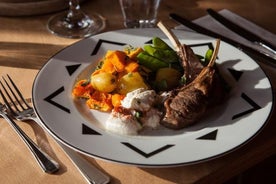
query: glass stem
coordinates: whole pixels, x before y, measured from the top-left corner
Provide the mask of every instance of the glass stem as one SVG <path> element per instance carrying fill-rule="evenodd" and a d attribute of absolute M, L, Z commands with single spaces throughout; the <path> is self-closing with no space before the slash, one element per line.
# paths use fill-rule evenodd
<path fill-rule="evenodd" d="M 81 11 L 79 3 L 79 0 L 69 0 L 69 10 L 66 18 L 66 22 L 69 24 L 67 26 L 70 28 L 85 28 L 87 26 L 87 22 L 85 22 L 85 19 L 87 19 L 87 16 Z"/>
<path fill-rule="evenodd" d="M 79 0 L 69 0 L 69 11 L 73 13 L 74 14 L 79 12 L 80 10 Z"/>

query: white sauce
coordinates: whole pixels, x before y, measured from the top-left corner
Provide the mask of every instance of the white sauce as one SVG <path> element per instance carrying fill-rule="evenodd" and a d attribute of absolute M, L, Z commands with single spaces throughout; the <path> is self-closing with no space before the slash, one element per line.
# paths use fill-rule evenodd
<path fill-rule="evenodd" d="M 105 123 L 105 128 L 109 131 L 121 134 L 134 135 L 136 135 L 142 128 L 141 124 L 137 121 L 135 117 L 130 114 L 124 114 L 113 111 L 112 112 L 108 119 Z"/>
<path fill-rule="evenodd" d="M 142 111 L 142 112 L 150 110 L 150 109 L 156 101 L 156 98 L 157 96 L 154 90 L 146 90 L 142 88 L 141 88 L 128 93 L 127 93 L 126 97 L 123 99 L 122 104 L 123 107 L 129 109 L 133 109 L 138 111 Z"/>
<path fill-rule="evenodd" d="M 145 127 L 154 128 L 158 127 L 161 119 L 161 112 L 153 106 L 159 101 L 159 97 L 154 90 L 148 90 L 140 88 L 129 93 L 125 97 L 122 102 L 122 107 L 129 110 L 127 112 L 121 113 L 113 111 L 112 112 L 109 117 L 105 124 L 105 128 L 110 131 L 121 134 L 135 135 Z M 142 114 L 141 117 L 136 117 L 136 112 Z"/>

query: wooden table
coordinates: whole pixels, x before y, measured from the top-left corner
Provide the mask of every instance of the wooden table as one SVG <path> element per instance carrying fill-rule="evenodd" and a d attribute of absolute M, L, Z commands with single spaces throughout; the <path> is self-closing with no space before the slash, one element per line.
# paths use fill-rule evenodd
<path fill-rule="evenodd" d="M 253 166 L 276 153 L 276 115 L 275 108 L 269 121 L 262 131 L 252 140 L 247 144 L 232 152 L 219 158 L 202 163 L 180 167 L 156 169 L 154 168 L 141 168 L 113 163 L 86 157 L 87 161 L 96 165 L 111 176 L 112 183 L 215 183 L 221 183 Z M 20 86 L 25 96 L 31 97 L 31 89 L 32 83 L 38 71 L 49 58 L 54 54 L 65 47 L 79 40 L 76 39 L 69 39 L 57 37 L 49 33 L 46 28 L 47 21 L 52 14 L 23 17 L 0 17 L 0 72 L 2 76 L 6 72 L 11 75 Z M 37 125 L 33 123 L 17 123 L 21 128 L 34 140 L 53 157 L 61 163 L 61 168 L 58 173 L 51 175 L 42 172 L 24 145 L 7 123 L 0 119 L 0 183 L 85 183 L 85 181 L 74 166 L 53 139 Z M 275 0 L 257 0 L 253 1 L 247 0 L 242 1 L 238 0 L 233 0 L 175 1 L 163 0 L 160 7 L 159 18 L 172 27 L 176 25 L 167 15 L 171 12 L 175 12 L 191 20 L 202 16 L 206 14 L 205 9 L 211 7 L 216 10 L 220 10 L 225 8 L 246 18 L 268 30 L 274 33 L 276 32 L 275 15 Z M 88 13 L 97 12 L 103 15 L 107 20 L 107 26 L 104 31 L 114 30 L 123 28 L 122 17 L 121 11 L 117 0 L 94 0 L 82 3 L 82 9 Z M 271 80 L 274 90 L 276 86 L 276 73 L 275 69 L 263 63 L 259 63 Z"/>

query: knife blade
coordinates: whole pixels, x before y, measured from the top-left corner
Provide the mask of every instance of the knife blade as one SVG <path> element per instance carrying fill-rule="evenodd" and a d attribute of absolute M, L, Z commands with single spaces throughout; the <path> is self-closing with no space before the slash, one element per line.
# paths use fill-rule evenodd
<path fill-rule="evenodd" d="M 274 54 L 276 54 L 276 48 L 272 44 L 265 40 L 261 38 L 261 37 L 246 29 L 233 22 L 222 15 L 213 10 L 214 9 L 208 8 L 210 9 L 207 9 L 208 14 L 220 23 L 232 31 L 236 33 L 246 39 L 268 50 Z"/>
<path fill-rule="evenodd" d="M 262 58 L 261 62 L 267 63 L 273 66 L 274 67 L 276 67 L 276 59 L 266 53 L 261 52 L 263 51 L 256 50 L 245 45 L 235 41 L 231 39 L 219 34 L 207 29 L 184 18 L 174 13 L 169 14 L 170 17 L 181 24 L 197 32 L 202 34 L 207 35 L 214 38 L 220 38 L 221 40 L 230 44 L 247 53 L 247 54 L 251 54 L 256 56 L 260 58 Z"/>

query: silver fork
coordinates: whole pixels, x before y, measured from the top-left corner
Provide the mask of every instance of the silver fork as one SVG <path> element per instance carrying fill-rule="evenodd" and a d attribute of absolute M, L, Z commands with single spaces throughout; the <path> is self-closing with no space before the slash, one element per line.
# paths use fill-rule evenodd
<path fill-rule="evenodd" d="M 53 173 L 59 170 L 59 164 L 55 161 L 48 155 L 39 148 L 24 132 L 13 120 L 8 114 L 7 107 L 0 102 L 0 115 L 7 120 L 7 121 L 20 137 L 24 142 L 27 146 L 35 158 L 38 163 L 41 167 L 46 173 Z M 6 100 L 7 100 L 1 90 L 0 91 L 1 95 L 3 99 L 5 102 L 6 104 Z"/>
<path fill-rule="evenodd" d="M 35 113 L 33 108 L 28 104 L 22 94 L 9 75 L 7 75 L 8 80 L 7 80 L 3 77 L 2 77 L 11 94 L 9 98 L 16 111 L 12 110 L 12 114 L 14 118 L 20 121 L 25 121 L 32 120 L 39 124 L 38 125 L 42 126 L 41 122 L 37 117 Z M 74 151 L 61 143 L 57 140 L 56 141 L 61 147 L 80 172 L 86 180 L 88 183 L 99 184 L 104 184 L 109 183 L 110 179 L 107 175 L 91 164 L 89 163 L 83 158 Z"/>

